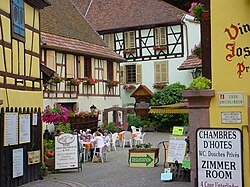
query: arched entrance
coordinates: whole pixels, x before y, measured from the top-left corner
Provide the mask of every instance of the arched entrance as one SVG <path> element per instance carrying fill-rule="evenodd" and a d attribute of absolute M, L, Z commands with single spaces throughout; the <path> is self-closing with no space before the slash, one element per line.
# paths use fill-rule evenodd
<path fill-rule="evenodd" d="M 113 112 L 113 122 L 116 123 L 118 122 L 118 112 L 121 111 L 122 113 L 122 122 L 125 130 L 129 129 L 128 128 L 127 121 L 127 117 L 126 117 L 128 112 L 130 112 L 134 109 L 133 108 L 129 108 L 115 107 L 110 107 L 112 108 L 104 109 L 103 116 L 103 123 L 108 123 L 109 119 L 108 121 L 108 114 L 109 112 Z"/>

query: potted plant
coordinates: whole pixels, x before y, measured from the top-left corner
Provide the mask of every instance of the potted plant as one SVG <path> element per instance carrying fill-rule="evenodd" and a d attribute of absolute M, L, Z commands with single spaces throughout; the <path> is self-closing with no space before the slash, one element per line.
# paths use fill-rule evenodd
<path fill-rule="evenodd" d="M 201 45 L 200 44 L 197 46 L 195 45 L 192 51 L 192 54 L 198 57 L 199 58 L 201 58 L 201 53 L 202 55 L 201 51 L 202 53 L 201 49 Z"/>
<path fill-rule="evenodd" d="M 63 81 L 64 79 L 59 76 L 59 74 L 55 73 L 54 72 L 52 79 L 48 82 L 53 85 L 54 83 L 54 85 Z"/>
<path fill-rule="evenodd" d="M 42 113 L 42 121 L 47 123 L 56 125 L 60 122 L 67 122 L 68 118 L 68 109 L 64 107 L 63 107 L 59 104 L 57 104 L 56 107 L 52 108 L 48 105 L 46 107 Z"/>
<path fill-rule="evenodd" d="M 201 16 L 202 14 L 205 10 L 205 6 L 203 4 L 195 2 L 194 1 L 191 5 L 191 8 L 189 10 L 189 14 L 195 17 L 195 20 L 200 21 L 201 21 Z"/>
<path fill-rule="evenodd" d="M 208 79 L 204 77 L 199 77 L 195 79 L 194 79 L 189 86 L 188 89 L 196 90 L 200 90 L 209 89 L 211 88 L 211 81 Z"/>
<path fill-rule="evenodd" d="M 115 80 L 107 80 L 106 83 L 107 87 L 112 88 L 113 87 L 117 87 L 119 83 L 119 81 Z"/>
<path fill-rule="evenodd" d="M 55 144 L 54 140 L 49 140 L 45 139 L 43 140 L 44 150 L 44 161 L 46 165 L 50 171 L 54 169 L 55 160 L 54 160 Z"/>
<path fill-rule="evenodd" d="M 95 79 L 91 77 L 88 77 L 83 79 L 83 83 L 87 85 L 93 85 L 97 82 L 96 79 Z"/>
<path fill-rule="evenodd" d="M 42 162 L 40 166 L 40 171 L 42 176 L 46 177 L 48 174 L 48 168 L 44 162 Z"/>
<path fill-rule="evenodd" d="M 68 80 L 68 85 L 71 86 L 79 86 L 79 85 L 81 81 L 80 79 L 76 78 L 71 78 L 69 79 Z"/>

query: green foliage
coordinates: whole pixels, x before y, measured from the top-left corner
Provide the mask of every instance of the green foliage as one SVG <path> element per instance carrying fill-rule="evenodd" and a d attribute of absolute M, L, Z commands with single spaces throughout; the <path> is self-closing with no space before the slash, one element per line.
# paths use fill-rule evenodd
<path fill-rule="evenodd" d="M 200 57 L 200 55 L 202 50 L 200 44 L 199 46 L 195 46 L 193 50 L 192 49 L 192 54 L 198 56 L 196 57 Z"/>
<path fill-rule="evenodd" d="M 44 146 L 44 150 L 45 152 L 49 150 L 53 151 L 53 153 L 55 148 L 54 141 L 55 140 L 50 140 L 44 139 L 43 142 Z"/>
<path fill-rule="evenodd" d="M 199 77 L 195 79 L 194 79 L 192 83 L 189 85 L 188 89 L 195 89 L 199 90 L 206 89 L 210 89 L 211 87 L 211 81 L 208 79 L 204 77 Z"/>
<path fill-rule="evenodd" d="M 40 167 L 41 170 L 45 170 L 47 167 L 45 163 L 43 162 L 41 162 Z"/>
<path fill-rule="evenodd" d="M 152 124 L 149 120 L 145 119 L 141 119 L 140 117 L 136 116 L 136 114 L 134 113 L 130 113 L 128 114 L 127 115 L 128 123 L 128 127 L 134 126 L 138 128 L 141 127 L 145 126 L 149 127 L 153 127 L 153 122 Z"/>
<path fill-rule="evenodd" d="M 186 88 L 185 85 L 181 85 L 180 83 L 175 83 L 168 86 L 163 88 L 163 89 L 156 92 L 153 96 L 151 100 L 151 105 L 156 106 L 161 105 L 165 105 L 174 104 L 183 101 L 182 92 Z M 153 123 L 157 124 L 156 127 L 158 131 L 165 131 L 170 127 L 177 125 L 183 125 L 187 124 L 188 119 L 188 115 L 186 114 L 154 114 L 150 115 L 152 116 Z"/>
<path fill-rule="evenodd" d="M 102 129 L 105 130 L 109 130 L 107 131 L 112 133 L 120 131 L 121 130 L 117 127 L 116 126 L 114 122 L 110 122 L 108 123 L 104 123 Z"/>
<path fill-rule="evenodd" d="M 195 14 L 195 19 L 198 21 L 202 20 L 201 19 L 201 15 L 203 11 L 204 13 L 205 9 L 204 5 L 199 4 L 195 6 L 192 8 L 192 9 L 194 16 Z"/>
<path fill-rule="evenodd" d="M 151 100 L 151 105 L 156 106 L 172 104 L 180 102 L 183 100 L 182 93 L 182 91 L 186 88 L 185 85 L 181 85 L 178 81 L 178 83 L 175 83 L 163 88 L 163 89 L 157 91 L 153 96 Z"/>
<path fill-rule="evenodd" d="M 56 128 L 55 131 L 56 133 L 57 129 L 61 129 L 63 133 L 70 133 L 71 135 L 72 131 L 71 128 L 70 123 L 63 124 L 61 121 L 59 124 L 54 127 Z"/>

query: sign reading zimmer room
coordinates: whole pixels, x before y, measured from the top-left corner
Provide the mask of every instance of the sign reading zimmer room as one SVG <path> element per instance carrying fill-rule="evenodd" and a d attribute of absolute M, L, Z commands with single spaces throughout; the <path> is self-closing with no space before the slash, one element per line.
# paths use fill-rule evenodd
<path fill-rule="evenodd" d="M 244 106 L 244 96 L 243 92 L 220 92 L 218 97 L 219 99 L 219 106 L 231 107 L 236 106 Z"/>
<path fill-rule="evenodd" d="M 196 133 L 197 153 L 197 166 L 198 170 L 197 174 L 198 182 L 198 187 L 218 187 L 222 186 L 243 187 L 243 180 L 242 157 L 242 148 L 241 144 L 242 140 L 242 132 L 238 129 L 207 129 L 198 129 Z"/>

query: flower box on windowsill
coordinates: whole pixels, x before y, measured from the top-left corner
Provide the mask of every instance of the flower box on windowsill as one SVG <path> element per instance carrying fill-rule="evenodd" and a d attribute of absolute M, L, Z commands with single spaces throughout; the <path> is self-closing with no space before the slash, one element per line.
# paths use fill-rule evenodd
<path fill-rule="evenodd" d="M 160 50 L 160 51 L 168 49 L 167 48 L 167 46 L 163 46 L 165 45 L 161 46 L 163 45 L 159 46 L 154 46 L 153 48 L 155 51 Z"/>
<path fill-rule="evenodd" d="M 126 49 L 122 52 L 126 55 L 133 55 L 135 52 L 135 50 L 131 49 Z"/>

